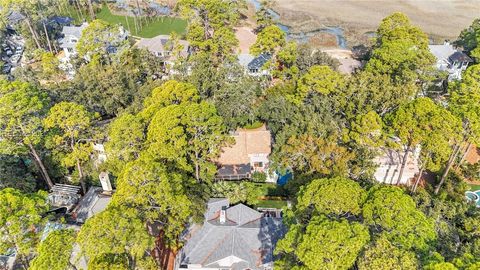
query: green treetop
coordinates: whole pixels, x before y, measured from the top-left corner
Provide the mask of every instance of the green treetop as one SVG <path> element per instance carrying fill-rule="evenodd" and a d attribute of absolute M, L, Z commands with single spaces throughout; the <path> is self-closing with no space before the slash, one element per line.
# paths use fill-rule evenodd
<path fill-rule="evenodd" d="M 197 181 L 210 181 L 216 172 L 216 166 L 210 161 L 219 154 L 220 148 L 225 138 L 223 134 L 224 128 L 221 117 L 217 115 L 215 107 L 212 104 L 205 102 L 187 104 L 173 105 L 164 108 L 158 111 L 153 118 L 148 128 L 147 141 L 149 145 L 149 153 L 158 158 L 176 162 L 180 166 L 187 171 L 193 172 Z"/>
<path fill-rule="evenodd" d="M 383 19 L 377 31 L 377 39 L 371 58 L 367 64 L 365 69 L 376 74 L 388 74 L 395 82 L 400 83 L 411 82 L 421 78 L 425 71 L 432 69 L 435 60 L 434 56 L 430 53 L 428 46 L 428 38 L 426 34 L 422 32 L 420 28 L 412 25 L 408 17 L 402 13 L 395 13 Z"/>
<path fill-rule="evenodd" d="M 145 254 L 153 249 L 154 238 L 148 235 L 145 224 L 137 217 L 137 213 L 135 209 L 121 208 L 115 208 L 111 207 L 89 219 L 82 227 L 77 237 L 77 241 L 80 246 L 82 252 L 88 259 L 90 269 L 101 264 L 106 269 L 136 269 L 146 260 L 152 260 Z M 110 268 L 110 265 L 118 265 L 118 261 L 124 261 L 123 268 Z"/>
<path fill-rule="evenodd" d="M 41 192 L 34 194 L 26 194 L 11 188 L 6 188 L 0 191 L 0 254 L 6 254 L 9 249 L 13 248 L 23 265 L 28 269 L 30 255 L 34 252 L 36 247 L 39 242 L 41 234 L 40 228 L 45 222 L 44 216 L 48 208 L 46 201 L 46 194 Z"/>
<path fill-rule="evenodd" d="M 171 247 L 175 248 L 179 246 L 178 239 L 179 235 L 185 230 L 185 226 L 190 220 L 193 215 L 198 216 L 198 213 L 194 213 L 196 207 L 193 202 L 194 198 L 187 195 L 187 189 L 194 184 L 194 179 L 180 173 L 175 172 L 174 169 L 167 167 L 161 163 L 147 157 L 143 157 L 127 164 L 123 172 L 118 179 L 117 190 L 112 202 L 115 205 L 122 205 L 129 208 L 138 210 L 141 215 L 139 216 L 143 222 L 150 224 L 158 221 L 165 235 L 165 241 Z"/>
<path fill-rule="evenodd" d="M 327 215 L 332 214 L 339 216 L 343 216 L 348 214 L 359 215 L 361 212 L 361 208 L 366 198 L 366 192 L 362 189 L 358 183 L 346 178 L 338 177 L 334 178 L 328 178 L 316 179 L 301 189 L 298 195 L 296 207 L 298 211 L 305 211 L 313 208 L 315 214 L 323 214 Z"/>
<path fill-rule="evenodd" d="M 50 110 L 48 115 L 44 120 L 44 126 L 52 132 L 50 147 L 67 153 L 62 160 L 62 162 L 65 166 L 70 167 L 77 166 L 79 177 L 84 192 L 86 192 L 86 186 L 84 180 L 85 176 L 82 167 L 82 163 L 88 160 L 91 149 L 91 144 L 86 141 L 86 133 L 92 124 L 93 116 L 86 110 L 84 106 L 71 102 L 61 102 L 54 105 Z"/>
<path fill-rule="evenodd" d="M 335 92 L 340 90 L 344 85 L 344 80 L 342 76 L 337 72 L 333 70 L 327 66 L 312 66 L 305 75 L 300 78 L 297 83 L 297 92 L 294 99 L 297 102 L 301 101 L 305 98 L 312 93 L 318 93 L 322 95 L 328 95 Z"/>
<path fill-rule="evenodd" d="M 400 182 L 406 163 L 409 152 L 412 151 L 422 143 L 429 139 L 428 138 L 437 134 L 448 138 L 452 135 L 447 133 L 452 129 L 446 129 L 443 127 L 444 123 L 442 122 L 447 118 L 441 117 L 445 112 L 429 98 L 418 98 L 410 102 L 401 106 L 393 113 L 386 116 L 386 121 L 388 125 L 390 133 L 399 139 L 402 146 L 405 152 L 403 156 L 397 183 Z M 450 117 L 453 122 L 455 118 Z"/>
<path fill-rule="evenodd" d="M 407 249 L 413 247 L 419 250 L 425 249 L 431 241 L 435 240 L 436 234 L 433 220 L 429 219 L 420 211 L 416 209 L 415 203 L 411 197 L 403 192 L 400 188 L 392 186 L 380 186 L 371 189 L 367 200 L 363 206 L 363 216 L 366 224 L 370 225 L 374 231 L 384 231 L 391 242 L 397 245 L 401 245 Z"/>
<path fill-rule="evenodd" d="M 354 264 L 357 257 L 360 253 L 366 243 L 371 239 L 367 228 L 359 223 L 343 220 L 339 221 L 331 220 L 321 216 L 314 216 L 306 227 L 305 231 L 302 235 L 298 235 L 299 228 L 290 229 L 284 239 L 280 240 L 277 244 L 276 253 L 290 252 L 295 254 L 297 259 L 304 267 L 295 269 L 350 269 Z M 285 263 L 280 260 L 279 264 Z"/>
<path fill-rule="evenodd" d="M 105 145 L 105 149 L 109 157 L 107 162 L 111 170 L 115 175 L 119 175 L 125 165 L 129 162 L 139 158 L 140 154 L 144 147 L 145 137 L 145 126 L 142 122 L 140 117 L 126 113 L 128 114 L 123 114 L 118 117 L 109 125 L 108 132 L 108 141 Z"/>
<path fill-rule="evenodd" d="M 73 247 L 75 240 L 75 232 L 72 230 L 62 230 L 64 229 L 51 232 L 40 244 L 37 250 L 38 254 L 32 262 L 29 269 L 36 270 L 42 270 L 46 269 L 57 270 L 63 270 L 67 269 L 71 265 L 70 260 L 71 255 Z"/>
<path fill-rule="evenodd" d="M 31 155 L 38 167 L 42 176 L 50 189 L 53 185 L 40 154 L 37 150 L 42 140 L 43 135 L 42 120 L 49 106 L 49 100 L 46 94 L 40 91 L 35 87 L 29 83 L 0 81 L 0 151 L 6 154 L 12 154 L 27 153 Z"/>
<path fill-rule="evenodd" d="M 463 46 L 463 47 L 466 51 L 470 52 L 470 55 L 476 59 L 477 63 L 480 61 L 480 19 L 475 19 L 470 26 L 462 31 L 459 37 L 458 44 L 459 45 Z"/>
<path fill-rule="evenodd" d="M 274 54 L 278 52 L 286 43 L 285 34 L 278 26 L 274 25 L 269 25 L 271 26 L 266 27 L 259 33 L 255 42 L 251 47 L 249 52 L 256 56 L 257 56 L 263 53 Z"/>
<path fill-rule="evenodd" d="M 359 258 L 358 265 L 358 270 L 414 270 L 418 269 L 418 263 L 414 252 L 404 250 L 394 245 L 383 235 L 382 235 L 367 247 L 362 256 Z"/>

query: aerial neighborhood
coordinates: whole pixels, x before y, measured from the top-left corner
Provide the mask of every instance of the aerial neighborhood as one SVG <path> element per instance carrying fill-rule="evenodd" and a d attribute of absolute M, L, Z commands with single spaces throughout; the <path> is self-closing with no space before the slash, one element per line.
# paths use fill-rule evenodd
<path fill-rule="evenodd" d="M 271 270 L 275 269 L 404 270 L 480 270 L 480 17 L 478 0 L 404 1 L 169 0 L 0 0 L 0 57 L 0 269 L 63 270 L 118 269 L 141 270 Z"/>

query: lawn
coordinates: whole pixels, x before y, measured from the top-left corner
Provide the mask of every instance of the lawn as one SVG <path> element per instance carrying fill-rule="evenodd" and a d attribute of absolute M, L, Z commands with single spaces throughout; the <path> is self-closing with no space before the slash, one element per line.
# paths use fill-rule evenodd
<path fill-rule="evenodd" d="M 469 184 L 470 188 L 470 191 L 475 191 L 480 190 L 480 185 Z"/>
<path fill-rule="evenodd" d="M 282 208 L 287 206 L 287 202 L 283 200 L 260 200 L 259 203 L 256 204 L 255 207 L 269 208 L 273 208 L 282 209 Z"/>
<path fill-rule="evenodd" d="M 97 18 L 105 21 L 112 24 L 122 24 L 125 29 L 129 30 L 131 35 L 146 38 L 150 38 L 159 35 L 163 34 L 167 35 L 173 32 L 180 33 L 184 33 L 187 25 L 186 21 L 182 19 L 174 17 L 157 17 L 153 19 L 148 19 L 148 21 L 145 21 L 145 17 L 141 19 L 142 25 L 141 30 L 137 32 L 134 25 L 134 17 L 126 16 L 113 15 L 107 5 L 103 5 L 102 9 L 96 14 Z"/>

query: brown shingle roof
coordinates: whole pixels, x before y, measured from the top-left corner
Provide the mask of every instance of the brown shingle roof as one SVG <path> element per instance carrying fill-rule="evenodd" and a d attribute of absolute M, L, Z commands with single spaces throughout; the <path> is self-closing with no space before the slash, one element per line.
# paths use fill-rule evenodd
<path fill-rule="evenodd" d="M 265 126 L 255 129 L 238 129 L 233 136 L 235 140 L 235 144 L 228 147 L 224 147 L 220 156 L 217 161 L 219 164 L 226 165 L 230 165 L 245 164 L 250 163 L 250 159 L 249 155 L 256 154 L 267 154 L 267 155 L 271 153 L 271 136 L 270 132 Z"/>

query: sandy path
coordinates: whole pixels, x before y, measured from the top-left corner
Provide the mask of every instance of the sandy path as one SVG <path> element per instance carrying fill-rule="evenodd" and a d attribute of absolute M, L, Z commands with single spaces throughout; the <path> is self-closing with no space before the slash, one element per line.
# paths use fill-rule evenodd
<path fill-rule="evenodd" d="M 394 12 L 399 11 L 406 13 L 416 25 L 420 26 L 424 31 L 434 36 L 449 38 L 453 38 L 457 37 L 461 30 L 469 26 L 474 19 L 480 17 L 480 0 L 363 0 L 276 0 L 276 10 L 279 11 L 287 23 L 301 24 L 310 18 L 312 24 L 328 24 L 337 23 L 344 24 L 352 30 L 371 31 L 376 29 L 382 18 Z"/>

